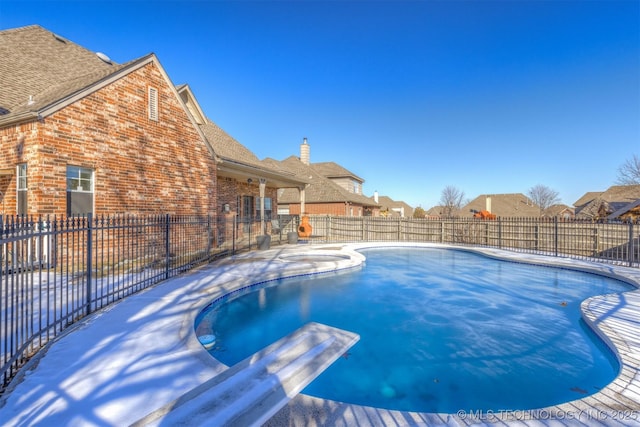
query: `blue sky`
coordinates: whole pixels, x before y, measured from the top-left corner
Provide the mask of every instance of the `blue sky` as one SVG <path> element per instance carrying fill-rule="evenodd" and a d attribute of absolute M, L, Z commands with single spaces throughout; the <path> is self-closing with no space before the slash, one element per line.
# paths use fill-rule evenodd
<path fill-rule="evenodd" d="M 298 154 L 302 137 L 308 137 L 312 162 L 334 161 L 364 179 L 364 193 L 370 197 L 374 191 L 425 209 L 437 204 L 444 188 L 451 185 L 461 189 L 469 200 L 481 194 L 524 193 L 539 183 L 558 191 L 563 202 L 570 205 L 587 191 L 602 191 L 614 184 L 619 166 L 635 154 L 640 156 L 640 0 L 624 1 L 535 0 L 451 1 L 161 1 L 62 1 L 0 0 L 0 29 L 37 24 L 91 50 L 103 52 L 120 64 L 154 51 L 175 84 L 189 83 L 207 116 L 261 158 L 270 157 L 279 160 Z"/>

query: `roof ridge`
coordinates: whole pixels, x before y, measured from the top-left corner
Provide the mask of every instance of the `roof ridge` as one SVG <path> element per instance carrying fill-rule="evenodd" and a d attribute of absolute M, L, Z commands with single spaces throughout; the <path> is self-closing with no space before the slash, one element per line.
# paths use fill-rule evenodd
<path fill-rule="evenodd" d="M 44 29 L 43 27 L 37 24 L 31 24 L 20 27 L 12 28 L 1 30 L 0 31 L 0 35 L 2 34 L 13 33 L 28 30 L 35 29 L 37 28 Z"/>

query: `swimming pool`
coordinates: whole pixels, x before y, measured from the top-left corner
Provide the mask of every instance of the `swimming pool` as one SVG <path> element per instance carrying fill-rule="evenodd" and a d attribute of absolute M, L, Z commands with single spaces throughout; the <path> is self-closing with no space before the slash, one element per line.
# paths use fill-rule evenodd
<path fill-rule="evenodd" d="M 233 364 L 309 321 L 316 321 L 360 333 L 361 340 L 344 359 L 340 359 L 302 392 L 333 400 L 392 409 L 429 412 L 452 412 L 461 409 L 521 409 L 541 407 L 580 398 L 597 391 L 611 381 L 617 373 L 617 362 L 611 353 L 580 319 L 579 303 L 589 296 L 632 289 L 631 285 L 592 274 L 494 260 L 455 249 L 366 249 L 367 263 L 362 270 L 344 274 L 282 280 L 213 306 L 199 320 L 198 329 L 210 328 L 217 340 L 211 354 L 226 364 Z"/>

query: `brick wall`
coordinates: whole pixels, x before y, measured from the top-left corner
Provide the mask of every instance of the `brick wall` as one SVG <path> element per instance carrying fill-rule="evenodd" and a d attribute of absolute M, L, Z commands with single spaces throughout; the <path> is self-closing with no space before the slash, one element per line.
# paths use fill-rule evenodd
<path fill-rule="evenodd" d="M 0 175 L 0 200 L 2 204 L 0 213 L 13 214 L 16 209 L 16 165 L 27 162 L 34 157 L 35 152 L 35 148 L 27 144 L 28 141 L 37 139 L 37 122 L 24 124 L 8 126 L 7 128 L 0 129 L 0 169 L 7 169 L 11 171 L 11 175 Z"/>
<path fill-rule="evenodd" d="M 1 130 L 0 168 L 15 168 L 17 163 L 26 162 L 28 166 L 29 214 L 66 214 L 66 165 L 78 166 L 93 169 L 95 174 L 94 211 L 97 215 L 157 213 L 205 215 L 216 213 L 216 167 L 210 153 L 179 102 L 175 93 L 167 83 L 157 66 L 152 62 L 105 87 L 35 123 Z M 15 177 L 0 176 L 0 191 L 6 194 L 5 204 L 8 214 L 15 213 Z M 159 121 L 148 119 L 147 97 L 149 85 L 158 89 Z"/>
<path fill-rule="evenodd" d="M 242 214 L 242 207 L 238 205 L 238 197 L 242 204 L 242 196 L 260 197 L 258 183 L 247 184 L 249 183 L 239 181 L 233 178 L 225 177 L 219 177 L 217 183 L 217 208 L 219 213 L 223 212 L 223 208 L 225 204 L 229 204 L 231 213 L 236 214 Z M 265 189 L 265 198 L 272 198 L 272 215 L 277 215 L 277 189 L 272 187 L 267 186 Z"/>

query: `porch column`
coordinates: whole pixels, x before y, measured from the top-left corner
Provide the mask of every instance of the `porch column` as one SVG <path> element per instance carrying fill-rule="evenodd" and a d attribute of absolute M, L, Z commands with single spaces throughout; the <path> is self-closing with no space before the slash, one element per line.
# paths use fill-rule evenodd
<path fill-rule="evenodd" d="M 300 212 L 300 216 L 302 216 L 305 212 L 305 191 L 306 185 L 303 186 L 299 188 L 300 192 L 300 207 L 301 211 Z"/>

